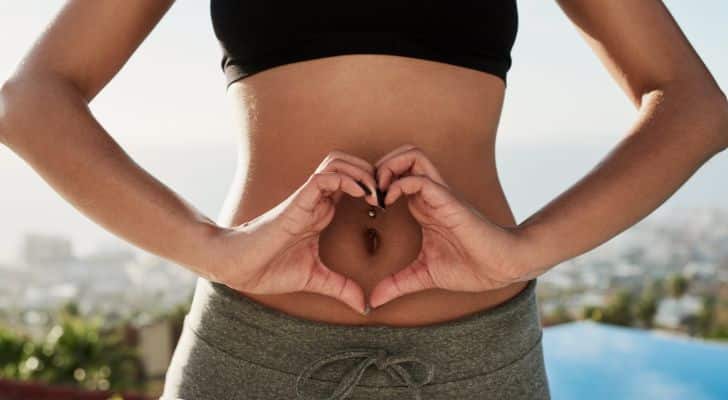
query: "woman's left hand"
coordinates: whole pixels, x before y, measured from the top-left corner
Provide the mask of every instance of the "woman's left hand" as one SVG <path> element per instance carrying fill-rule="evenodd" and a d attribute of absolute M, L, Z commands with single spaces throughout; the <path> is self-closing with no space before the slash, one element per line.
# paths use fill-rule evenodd
<path fill-rule="evenodd" d="M 432 288 L 475 292 L 496 289 L 524 279 L 523 267 L 521 261 L 522 244 L 516 227 L 502 227 L 489 221 L 472 206 L 453 194 L 433 164 L 420 149 L 412 145 L 404 145 L 383 156 L 375 165 L 376 178 L 380 189 L 387 194 L 384 199 L 385 205 L 390 205 L 403 195 L 407 196 L 409 210 L 422 227 L 422 243 L 420 252 L 409 265 L 377 283 L 370 295 L 371 307 L 377 307 L 403 295 Z"/>

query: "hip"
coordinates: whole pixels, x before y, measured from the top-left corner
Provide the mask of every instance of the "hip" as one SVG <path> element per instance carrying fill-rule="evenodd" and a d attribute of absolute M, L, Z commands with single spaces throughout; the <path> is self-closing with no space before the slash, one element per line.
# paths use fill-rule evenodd
<path fill-rule="evenodd" d="M 244 398 L 249 399 L 287 398 L 308 399 L 391 399 L 395 398 L 444 399 L 484 397 L 498 399 L 549 399 L 549 394 L 541 344 L 542 335 L 535 295 L 535 280 L 514 297 L 494 308 L 446 322 L 416 327 L 397 327 L 384 325 L 350 326 L 305 320 L 282 313 L 237 293 L 222 285 L 199 279 L 190 313 L 186 317 L 183 332 L 167 374 L 163 398 L 228 399 Z"/>

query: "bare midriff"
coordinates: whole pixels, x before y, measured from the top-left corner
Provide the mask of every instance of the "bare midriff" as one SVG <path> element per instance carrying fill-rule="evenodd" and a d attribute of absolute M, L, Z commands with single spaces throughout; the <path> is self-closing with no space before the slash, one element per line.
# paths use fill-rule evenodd
<path fill-rule="evenodd" d="M 372 163 L 398 146 L 408 143 L 418 146 L 436 166 L 453 191 L 493 222 L 507 227 L 517 224 L 499 182 L 495 161 L 495 138 L 504 98 L 504 81 L 492 74 L 444 63 L 389 55 L 357 54 L 322 58 L 275 67 L 234 82 L 227 91 L 241 136 L 240 159 L 236 176 L 218 222 L 228 226 L 238 225 L 268 211 L 301 186 L 330 151 L 339 150 L 358 156 Z M 362 199 L 344 195 L 337 206 L 334 219 L 320 235 L 320 257 L 329 268 L 350 277 L 360 284 L 367 295 L 378 281 L 405 266 L 417 256 L 421 246 L 421 228 L 408 210 L 405 196 L 384 210 L 377 209 L 375 218 L 369 215 L 370 206 Z M 366 317 L 328 296 L 304 292 L 270 295 L 244 294 L 255 301 L 296 317 L 335 324 L 360 325 L 420 326 L 453 320 L 503 303 L 521 291 L 526 283 L 517 283 L 498 290 L 475 292 L 460 292 L 432 289 L 404 296 L 371 311 Z M 376 250 L 372 251 L 367 232 L 375 229 L 378 239 Z"/>

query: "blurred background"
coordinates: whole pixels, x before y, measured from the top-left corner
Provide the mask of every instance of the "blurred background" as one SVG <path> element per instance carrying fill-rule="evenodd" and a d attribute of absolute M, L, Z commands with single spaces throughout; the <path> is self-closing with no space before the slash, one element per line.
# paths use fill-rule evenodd
<path fill-rule="evenodd" d="M 707 162 L 677 193 L 641 222 L 598 248 L 554 268 L 541 278 L 538 285 L 548 374 L 554 399 L 599 398 L 728 399 L 725 367 L 728 363 L 728 151 Z M 11 150 L 0 146 L 0 399 L 21 398 L 148 398 L 157 397 L 191 297 L 195 276 L 187 270 L 132 246 L 100 228 L 69 205 Z M 216 218 L 235 170 L 237 142 L 219 63 L 221 54 L 211 27 L 208 1 L 178 0 L 120 72 L 89 106 L 98 120 L 122 147 L 142 166 L 210 217 Z M 626 133 L 636 118 L 636 110 L 614 82 L 555 2 L 523 1 L 519 3 L 520 20 L 497 145 L 497 161 L 503 187 L 520 223 L 592 169 Z M 721 0 L 704 0 L 699 7 L 688 1 L 668 0 L 666 5 L 724 91 L 728 90 L 728 3 Z M 0 0 L 0 79 L 5 79 L 64 2 L 47 0 L 28 2 Z"/>

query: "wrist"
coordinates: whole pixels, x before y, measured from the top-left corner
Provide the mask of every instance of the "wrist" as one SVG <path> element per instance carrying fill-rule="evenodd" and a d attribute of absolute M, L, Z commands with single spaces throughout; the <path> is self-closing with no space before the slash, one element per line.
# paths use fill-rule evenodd
<path fill-rule="evenodd" d="M 192 231 L 189 237 L 189 243 L 184 250 L 179 253 L 182 258 L 179 263 L 184 265 L 198 275 L 210 281 L 220 282 L 220 273 L 223 268 L 221 264 L 225 239 L 234 229 L 218 225 L 211 220 L 199 221 L 192 227 Z"/>
<path fill-rule="evenodd" d="M 515 248 L 516 281 L 528 281 L 534 279 L 549 270 L 554 264 L 549 261 L 546 253 L 545 253 L 538 236 L 530 226 L 525 226 L 521 224 L 510 229 L 516 239 L 515 242 Z"/>
<path fill-rule="evenodd" d="M 285 243 L 288 237 L 266 218 L 258 217 L 231 227 L 219 226 L 211 221 L 200 228 L 196 261 L 196 272 L 207 280 L 228 285 L 240 279 L 242 271 L 264 262 L 270 254 L 265 249 L 267 243 Z"/>

